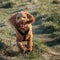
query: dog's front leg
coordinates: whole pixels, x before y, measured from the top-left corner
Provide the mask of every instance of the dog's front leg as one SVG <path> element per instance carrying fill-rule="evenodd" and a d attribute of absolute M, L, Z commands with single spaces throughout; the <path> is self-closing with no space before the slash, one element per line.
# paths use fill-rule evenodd
<path fill-rule="evenodd" d="M 31 52 L 32 50 L 32 44 L 33 46 L 32 42 L 32 38 L 30 38 L 27 42 L 27 50 Z"/>
<path fill-rule="evenodd" d="M 23 46 L 22 42 L 18 41 L 17 44 L 23 54 L 25 52 L 26 50 L 27 49 Z"/>

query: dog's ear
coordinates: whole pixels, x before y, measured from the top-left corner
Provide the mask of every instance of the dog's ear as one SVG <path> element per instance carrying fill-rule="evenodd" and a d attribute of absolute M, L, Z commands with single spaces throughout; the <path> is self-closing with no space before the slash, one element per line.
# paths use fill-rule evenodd
<path fill-rule="evenodd" d="M 16 13 L 9 18 L 9 21 L 15 28 L 16 24 L 16 16 L 17 14 Z"/>
<path fill-rule="evenodd" d="M 27 23 L 33 23 L 35 20 L 34 16 L 27 12 L 26 11 L 27 17 L 29 20 L 28 19 Z"/>

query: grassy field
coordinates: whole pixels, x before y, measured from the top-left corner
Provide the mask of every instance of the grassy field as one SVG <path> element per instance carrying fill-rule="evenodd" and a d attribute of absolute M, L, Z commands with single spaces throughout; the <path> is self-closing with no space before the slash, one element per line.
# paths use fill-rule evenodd
<path fill-rule="evenodd" d="M 0 60 L 60 60 L 60 54 L 59 56 L 60 50 L 60 4 L 54 4 L 53 5 L 52 0 L 37 0 L 36 2 L 34 1 L 30 2 L 26 0 L 22 1 L 24 0 L 7 0 L 5 1 L 1 0 L 0 7 Z M 11 25 L 9 24 L 8 20 L 10 16 L 16 12 L 17 12 L 19 11 L 27 11 L 34 15 L 35 19 L 35 23 L 33 25 L 33 50 L 34 51 L 23 54 L 20 53 L 18 48 L 17 45 L 13 45 L 16 44 L 16 35 L 15 31 Z"/>

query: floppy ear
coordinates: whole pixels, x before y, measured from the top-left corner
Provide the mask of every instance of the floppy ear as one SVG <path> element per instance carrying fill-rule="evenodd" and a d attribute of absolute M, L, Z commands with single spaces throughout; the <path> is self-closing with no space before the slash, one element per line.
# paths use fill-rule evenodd
<path fill-rule="evenodd" d="M 15 27 L 16 27 L 16 15 L 18 14 L 15 14 L 9 18 L 9 22 Z"/>
<path fill-rule="evenodd" d="M 27 18 L 30 20 L 26 23 L 30 24 L 28 23 L 33 23 L 35 20 L 34 16 L 29 13 L 27 13 Z"/>

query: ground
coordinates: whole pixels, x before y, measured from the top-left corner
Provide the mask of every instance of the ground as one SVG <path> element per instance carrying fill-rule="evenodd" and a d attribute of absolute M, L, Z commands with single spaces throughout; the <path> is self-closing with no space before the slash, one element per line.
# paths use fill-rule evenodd
<path fill-rule="evenodd" d="M 21 1 L 20 3 L 20 0 L 16 1 L 13 0 L 13 2 L 16 4 L 12 6 L 14 7 L 8 8 L 10 7 L 5 8 L 7 7 L 1 7 L 0 10 L 0 60 L 60 60 L 60 53 L 59 55 L 60 51 L 60 30 L 52 32 L 50 32 L 54 30 L 49 31 L 51 30 L 47 30 L 45 29 L 45 25 L 48 26 L 49 26 L 50 22 L 51 24 L 52 26 L 53 24 L 54 29 L 60 29 L 59 27 L 60 25 L 55 24 L 55 21 L 52 22 L 52 23 L 49 21 L 49 23 L 47 22 L 46 24 L 46 20 L 47 20 L 51 20 L 49 19 L 53 16 L 55 16 L 55 13 L 58 13 L 59 15 L 60 11 L 60 4 L 52 4 L 52 0 L 38 0 L 36 4 L 36 2 L 30 2 L 26 1 L 26 2 Z M 21 11 L 23 10 L 24 12 L 24 10 L 29 12 L 34 15 L 35 19 L 35 21 L 33 25 L 33 50 L 34 51 L 23 54 L 20 53 L 18 48 L 16 44 L 16 34 L 14 29 L 10 24 L 8 20 L 11 15 L 16 12 Z M 59 16 L 60 18 L 60 15 Z"/>

